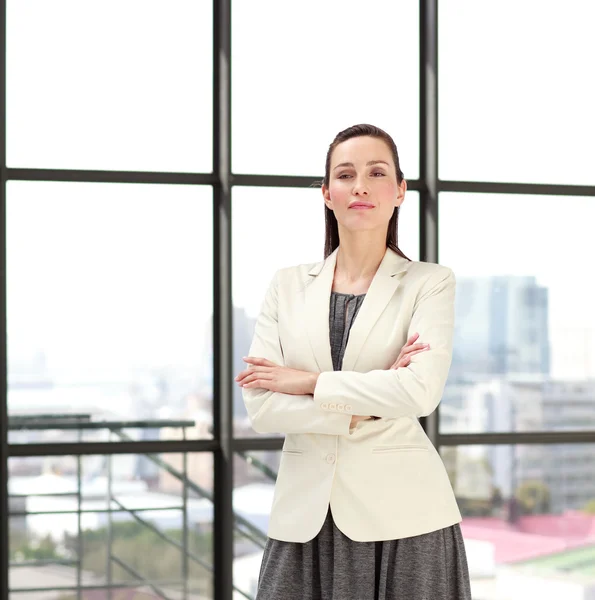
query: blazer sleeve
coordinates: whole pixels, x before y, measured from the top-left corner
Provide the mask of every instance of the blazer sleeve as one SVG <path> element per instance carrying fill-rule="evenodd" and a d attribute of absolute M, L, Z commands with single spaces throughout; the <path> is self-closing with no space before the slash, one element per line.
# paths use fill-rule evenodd
<path fill-rule="evenodd" d="M 349 434 L 351 415 L 343 413 L 331 413 L 322 409 L 314 403 L 312 394 L 297 395 L 275 392 L 262 388 L 242 388 L 243 399 L 253 428 L 257 433 L 313 433 L 334 435 Z M 249 351 L 249 356 L 266 358 L 280 365 L 285 365 L 278 330 L 278 298 L 279 270 L 274 275 L 268 288 L 259 314 L 256 321 L 253 339 Z"/>
<path fill-rule="evenodd" d="M 320 374 L 313 396 L 314 404 L 331 413 L 337 412 L 337 404 L 343 403 L 350 414 L 366 416 L 371 415 L 388 418 L 427 416 L 434 411 L 441 399 L 451 363 L 454 326 L 455 275 L 450 268 L 443 267 L 433 274 L 422 288 L 414 307 L 408 335 L 418 332 L 420 342 L 429 343 L 431 348 L 413 356 L 409 365 L 403 368 L 370 371 L 365 373 L 350 371 L 324 372 Z"/>

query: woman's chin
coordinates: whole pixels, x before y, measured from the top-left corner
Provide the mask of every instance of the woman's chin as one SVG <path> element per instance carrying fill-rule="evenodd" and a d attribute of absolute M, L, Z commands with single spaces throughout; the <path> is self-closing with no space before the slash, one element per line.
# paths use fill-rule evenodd
<path fill-rule="evenodd" d="M 386 230 L 387 224 L 370 223 L 366 223 L 362 222 L 356 223 L 351 222 L 343 225 L 342 229 L 349 233 L 354 233 L 371 231 L 378 230 Z"/>

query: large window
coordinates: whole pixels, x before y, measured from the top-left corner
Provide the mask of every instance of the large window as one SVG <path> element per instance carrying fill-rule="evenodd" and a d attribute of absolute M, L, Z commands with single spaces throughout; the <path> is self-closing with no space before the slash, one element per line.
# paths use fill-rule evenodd
<path fill-rule="evenodd" d="M 445 447 L 441 453 L 463 516 L 462 531 L 465 542 L 474 599 L 512 599 L 535 596 L 546 599 L 585 597 L 592 588 L 595 545 L 592 532 L 595 525 L 595 452 L 592 444 L 555 444 L 551 445 L 509 445 Z"/>
<path fill-rule="evenodd" d="M 265 292 L 277 268 L 323 260 L 324 210 L 320 188 L 327 149 L 338 131 L 357 123 L 378 124 L 395 138 L 408 188 L 399 223 L 399 246 L 410 259 L 438 262 L 454 269 L 457 281 L 454 359 L 441 404 L 422 424 L 443 458 L 464 517 L 463 526 L 475 600 L 557 600 L 594 594 L 595 292 L 591 281 L 595 212 L 595 178 L 591 164 L 595 136 L 593 71 L 595 9 L 585 0 L 564 3 L 385 0 L 367 6 L 354 0 L 297 3 L 176 0 L 154 3 L 139 1 L 7 0 L 0 138 L 3 297 L 0 336 L 5 351 L 0 404 L 0 600 L 115 600 L 122 598 L 189 600 L 254 600 L 284 436 L 253 432 L 234 376 L 243 368 Z"/>
<path fill-rule="evenodd" d="M 439 69 L 440 178 L 452 180 L 543 183 L 548 184 L 595 184 L 595 173 L 591 167 L 594 149 L 595 113 L 591 108 L 595 103 L 595 87 L 587 73 L 592 71 L 595 39 L 590 33 L 595 17 L 595 4 L 584 0 L 545 4 L 537 0 L 490 0 L 479 2 L 472 0 L 439 1 Z"/>
<path fill-rule="evenodd" d="M 369 8 L 354 0 L 308 0 L 290 5 L 272 0 L 233 3 L 232 32 L 233 135 L 232 140 L 233 171 L 239 173 L 258 173 L 288 175 L 313 175 L 321 172 L 328 146 L 337 132 L 355 123 L 373 123 L 394 134 L 403 156 L 402 169 L 408 178 L 418 177 L 419 123 L 419 3 L 413 0 L 402 2 L 382 0 Z"/>
<path fill-rule="evenodd" d="M 150 593 L 152 597 L 213 598 L 213 552 L 212 455 L 206 453 L 184 454 L 97 456 L 44 456 L 9 459 L 9 583 L 11 598 L 48 598 L 75 599 L 81 590 L 84 598 L 117 598 L 136 593 Z M 51 594 L 60 587 L 62 596 Z"/>
<path fill-rule="evenodd" d="M 591 313 L 595 302 L 595 288 L 585 272 L 584 255 L 595 219 L 595 201 L 587 197 L 486 194 L 461 194 L 443 193 L 440 197 L 440 258 L 457 273 L 456 323 L 453 361 L 441 411 L 441 424 L 443 433 L 460 432 L 518 431 L 595 429 L 595 316 Z"/>
<path fill-rule="evenodd" d="M 7 186 L 7 293 L 9 438 L 11 443 L 46 443 L 57 440 L 105 440 L 113 428 L 134 439 L 152 439 L 211 437 L 212 413 L 212 189 L 200 186 L 168 186 L 92 183 L 10 181 Z M 39 427 L 31 421 L 38 414 L 76 415 L 82 426 L 59 430 Z M 99 429 L 99 421 L 111 424 Z M 165 426 L 150 426 L 160 420 Z"/>
<path fill-rule="evenodd" d="M 212 167 L 212 3 L 177 0 L 165 3 L 136 0 L 106 0 L 99 3 L 82 3 L 75 0 L 7 0 L 6 78 L 6 162 L 9 167 L 147 171 L 209 172 Z"/>

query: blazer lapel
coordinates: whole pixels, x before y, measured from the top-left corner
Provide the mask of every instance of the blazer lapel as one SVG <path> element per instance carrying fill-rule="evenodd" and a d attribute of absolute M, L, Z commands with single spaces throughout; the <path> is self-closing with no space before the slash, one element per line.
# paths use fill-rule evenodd
<path fill-rule="evenodd" d="M 350 331 L 342 366 L 342 370 L 353 370 L 360 352 L 371 330 L 399 286 L 401 279 L 398 275 L 407 270 L 409 262 L 388 247 L 374 277 Z M 333 370 L 330 342 L 330 297 L 334 275 L 338 248 L 324 260 L 318 263 L 307 274 L 314 278 L 305 288 L 306 322 L 306 329 L 320 372 Z"/>

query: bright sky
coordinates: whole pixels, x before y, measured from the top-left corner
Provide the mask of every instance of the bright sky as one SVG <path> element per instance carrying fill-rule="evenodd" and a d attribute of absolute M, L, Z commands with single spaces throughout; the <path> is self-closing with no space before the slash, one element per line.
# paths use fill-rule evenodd
<path fill-rule="evenodd" d="M 204 328 L 211 312 L 212 222 L 210 189 L 174 186 L 27 182 L 8 182 L 8 262 L 9 362 L 15 365 L 39 348 L 47 352 L 51 366 L 73 374 L 95 370 L 124 371 L 142 364 L 195 366 L 203 353 Z M 209 171 L 211 162 L 211 3 L 175 0 L 166 5 L 152 1 L 99 2 L 12 0 L 8 2 L 7 153 L 9 167 L 181 171 Z M 306 0 L 292 8 L 281 2 L 233 2 L 233 167 L 235 172 L 323 176 L 325 150 L 338 131 L 357 122 L 370 122 L 386 129 L 397 141 L 406 178 L 418 177 L 418 1 L 383 1 L 364 8 L 361 2 Z M 595 9 L 588 0 L 571 0 L 555 9 L 534 0 L 481 3 L 458 0 L 440 4 L 440 171 L 442 178 L 594 184 L 593 156 L 595 88 L 590 73 L 595 40 L 590 31 Z M 554 375 L 576 377 L 595 376 L 595 290 L 590 278 L 595 198 L 578 198 L 442 194 L 440 212 L 440 260 L 461 276 L 508 274 L 535 275 L 550 291 Z M 234 302 L 254 317 L 275 268 L 322 259 L 324 220 L 319 189 L 235 188 L 233 196 Z M 418 194 L 408 192 L 400 232 L 404 253 L 418 258 Z"/>

